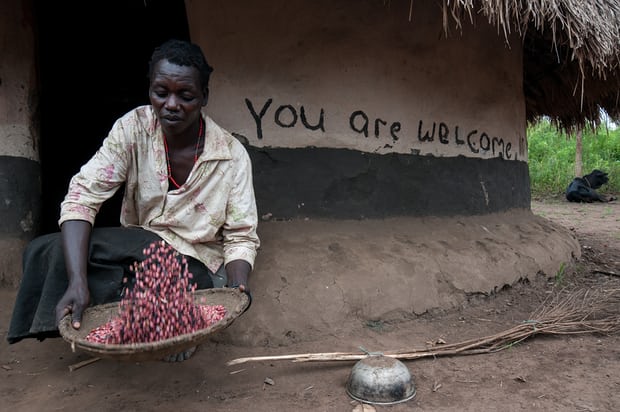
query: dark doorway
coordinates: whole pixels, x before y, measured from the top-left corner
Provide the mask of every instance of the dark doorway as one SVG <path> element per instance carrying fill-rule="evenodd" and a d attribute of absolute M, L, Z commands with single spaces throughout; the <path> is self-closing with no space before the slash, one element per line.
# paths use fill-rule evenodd
<path fill-rule="evenodd" d="M 70 1 L 58 2 L 35 0 L 40 100 L 42 189 L 42 234 L 58 230 L 59 206 L 66 192 L 70 179 L 95 152 L 117 118 L 135 106 L 148 103 L 148 85 L 147 76 L 148 61 L 153 48 L 168 38 L 190 39 L 184 0 L 111 0 L 99 2 Z M 96 226 L 114 226 L 119 224 L 121 191 L 105 203 L 97 217 Z"/>

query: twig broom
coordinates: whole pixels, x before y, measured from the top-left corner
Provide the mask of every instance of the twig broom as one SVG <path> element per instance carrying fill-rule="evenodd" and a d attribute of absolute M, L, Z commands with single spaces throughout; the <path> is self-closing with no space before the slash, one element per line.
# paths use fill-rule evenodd
<path fill-rule="evenodd" d="M 409 360 L 431 357 L 483 354 L 501 351 L 536 335 L 564 335 L 598 333 L 603 334 L 612 334 L 620 331 L 620 289 L 578 289 L 574 291 L 562 291 L 548 298 L 539 309 L 532 314 L 531 318 L 518 325 L 497 334 L 457 343 L 428 348 L 381 352 L 384 356 Z M 235 365 L 252 361 L 290 360 L 294 362 L 339 361 L 350 361 L 364 359 L 369 353 L 349 352 L 333 352 L 329 353 L 313 353 L 239 358 L 229 361 L 227 365 Z"/>

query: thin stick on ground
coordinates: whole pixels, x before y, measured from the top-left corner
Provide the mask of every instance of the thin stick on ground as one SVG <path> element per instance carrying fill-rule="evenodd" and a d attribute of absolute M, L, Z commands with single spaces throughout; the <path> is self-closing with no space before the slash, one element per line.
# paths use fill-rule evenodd
<path fill-rule="evenodd" d="M 620 277 L 620 274 L 612 271 L 607 271 L 600 269 L 596 269 L 591 272 L 593 273 L 597 273 L 612 276 Z"/>
<path fill-rule="evenodd" d="M 100 360 L 102 358 L 97 357 L 93 357 L 88 359 L 69 366 L 69 371 L 73 372 L 74 371 L 83 367 L 91 364 Z"/>
<path fill-rule="evenodd" d="M 483 354 L 501 351 L 536 335 L 567 335 L 596 333 L 608 335 L 620 332 L 620 289 L 584 289 L 569 291 L 561 291 L 544 302 L 538 310 L 533 313 L 529 319 L 509 329 L 496 334 L 457 343 L 419 349 L 381 352 L 385 356 L 408 360 L 430 357 Z M 228 366 L 253 361 L 290 360 L 294 362 L 338 361 L 350 361 L 364 359 L 369 354 L 360 352 L 331 352 L 327 353 L 312 353 L 238 358 L 227 362 Z"/>

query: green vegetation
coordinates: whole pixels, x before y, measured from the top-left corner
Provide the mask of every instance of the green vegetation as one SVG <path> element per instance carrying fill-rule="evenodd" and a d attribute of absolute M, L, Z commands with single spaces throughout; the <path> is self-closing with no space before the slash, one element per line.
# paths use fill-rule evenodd
<path fill-rule="evenodd" d="M 527 128 L 528 144 L 529 170 L 531 184 L 532 198 L 563 195 L 568 185 L 575 176 L 575 135 L 568 136 L 564 133 L 559 131 L 547 120 L 543 120 Z M 589 173 L 594 169 L 603 170 L 609 174 L 609 182 L 597 191 L 602 194 L 620 193 L 620 128 L 612 130 L 602 126 L 595 130 L 586 129 L 583 133 L 582 144 L 583 174 Z"/>
<path fill-rule="evenodd" d="M 560 286 L 563 284 L 566 273 L 566 267 L 564 262 L 562 262 L 560 267 L 556 273 L 555 278 L 555 282 L 554 282 L 556 286 Z"/>

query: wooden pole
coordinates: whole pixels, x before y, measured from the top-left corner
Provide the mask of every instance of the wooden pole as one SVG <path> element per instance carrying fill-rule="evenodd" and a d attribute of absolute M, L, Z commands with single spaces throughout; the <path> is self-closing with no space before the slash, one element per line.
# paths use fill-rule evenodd
<path fill-rule="evenodd" d="M 576 147 L 575 156 L 575 176 L 579 177 L 583 177 L 583 167 L 582 150 L 583 152 L 582 143 L 582 136 L 583 128 L 577 125 L 575 133 L 576 143 L 575 149 Z"/>

